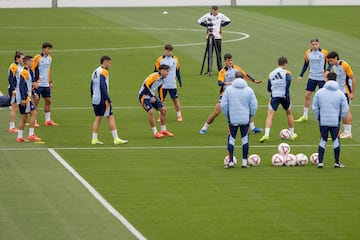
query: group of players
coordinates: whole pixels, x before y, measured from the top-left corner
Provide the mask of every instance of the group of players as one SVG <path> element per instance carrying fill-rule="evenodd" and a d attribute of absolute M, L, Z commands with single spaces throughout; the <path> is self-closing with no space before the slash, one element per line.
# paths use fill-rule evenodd
<path fill-rule="evenodd" d="M 39 141 L 43 140 L 34 133 L 34 127 L 40 127 L 36 119 L 37 113 L 37 106 L 41 97 L 44 97 L 44 104 L 45 120 L 44 125 L 49 126 L 57 126 L 58 124 L 51 119 L 51 113 L 50 109 L 51 101 L 51 90 L 53 86 L 50 73 L 50 68 L 52 60 L 50 54 L 53 47 L 51 43 L 46 42 L 42 44 L 42 52 L 33 57 L 20 52 L 15 52 L 14 61 L 10 66 L 8 72 L 8 84 L 9 82 L 8 93 L 11 107 L 10 116 L 10 122 L 8 131 L 11 133 L 17 133 L 16 142 Z M 31 117 L 29 123 L 30 124 L 29 133 L 27 139 L 23 135 L 24 129 L 29 113 Z M 18 128 L 15 127 L 15 118 L 18 110 L 21 116 Z"/>

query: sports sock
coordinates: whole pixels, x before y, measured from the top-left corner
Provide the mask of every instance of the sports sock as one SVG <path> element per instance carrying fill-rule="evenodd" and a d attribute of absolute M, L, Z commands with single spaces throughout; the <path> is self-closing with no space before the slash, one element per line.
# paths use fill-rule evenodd
<path fill-rule="evenodd" d="M 29 136 L 34 135 L 34 128 L 29 128 Z"/>
<path fill-rule="evenodd" d="M 247 159 L 242 159 L 242 166 L 247 166 Z"/>
<path fill-rule="evenodd" d="M 118 138 L 118 136 L 117 129 L 113 130 L 111 130 L 111 133 L 114 139 Z"/>
<path fill-rule="evenodd" d="M 152 130 L 153 134 L 157 133 L 158 131 L 156 127 L 153 127 Z"/>
<path fill-rule="evenodd" d="M 209 124 L 205 122 L 202 128 L 203 129 L 207 130 L 207 129 L 209 126 Z"/>
<path fill-rule="evenodd" d="M 177 113 L 177 117 L 181 117 L 182 115 L 180 110 L 179 112 L 175 112 Z"/>
<path fill-rule="evenodd" d="M 23 130 L 20 130 L 19 128 L 18 133 L 18 138 L 23 138 Z"/>
<path fill-rule="evenodd" d="M 249 126 L 252 131 L 255 127 L 255 125 L 253 121 L 251 121 L 249 125 Z"/>
<path fill-rule="evenodd" d="M 161 125 L 161 131 L 166 131 L 166 125 Z"/>
<path fill-rule="evenodd" d="M 270 128 L 265 128 L 265 136 L 269 136 L 270 130 Z"/>
<path fill-rule="evenodd" d="M 98 135 L 97 133 L 92 133 L 92 139 L 97 139 Z"/>
<path fill-rule="evenodd" d="M 51 119 L 51 113 L 49 112 L 45 112 L 45 121 L 50 121 Z"/>
<path fill-rule="evenodd" d="M 307 118 L 308 117 L 308 113 L 309 109 L 308 107 L 304 107 L 304 112 L 303 116 Z"/>
<path fill-rule="evenodd" d="M 294 133 L 294 128 L 289 128 L 289 129 L 291 133 L 291 137 Z"/>
<path fill-rule="evenodd" d="M 10 122 L 9 127 L 10 129 L 15 128 L 15 122 Z"/>

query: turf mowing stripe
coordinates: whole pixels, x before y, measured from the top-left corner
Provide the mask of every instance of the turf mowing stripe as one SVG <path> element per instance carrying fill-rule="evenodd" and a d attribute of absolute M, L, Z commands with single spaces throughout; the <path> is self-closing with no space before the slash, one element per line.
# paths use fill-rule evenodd
<path fill-rule="evenodd" d="M 72 175 L 90 192 L 107 210 L 125 226 L 132 234 L 140 240 L 146 240 L 146 239 L 132 224 L 128 222 L 126 218 L 123 216 L 104 199 L 84 178 L 65 161 L 53 148 L 50 148 L 46 150 L 48 150 Z"/>
<path fill-rule="evenodd" d="M 221 148 L 226 148 L 226 145 L 220 146 L 222 145 L 218 146 L 150 146 L 128 147 L 66 147 L 50 148 L 54 150 L 137 150 L 158 149 L 198 149 Z M 45 150 L 49 150 L 45 148 L 1 148 L 0 146 L 0 151 L 29 151 L 38 150 L 36 151 Z M 251 145 L 250 148 L 273 148 L 279 146 L 277 145 L 265 145 L 261 144 L 259 145 Z M 291 145 L 291 147 L 305 148 L 312 147 L 316 147 L 319 145 Z M 341 147 L 360 147 L 360 144 L 341 144 Z"/>

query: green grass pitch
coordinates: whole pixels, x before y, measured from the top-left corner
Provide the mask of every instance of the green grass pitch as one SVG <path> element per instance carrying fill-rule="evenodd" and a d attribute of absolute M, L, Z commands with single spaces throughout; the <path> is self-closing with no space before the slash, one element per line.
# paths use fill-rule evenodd
<path fill-rule="evenodd" d="M 258 153 L 262 159 L 261 166 L 245 169 L 224 170 L 222 161 L 226 154 L 226 120 L 221 114 L 203 137 L 198 132 L 217 101 L 218 90 L 216 73 L 212 76 L 199 75 L 205 47 L 205 30 L 196 23 L 197 18 L 208 11 L 208 7 L 178 7 L 174 8 L 90 8 L 40 9 L 0 9 L 0 71 L 2 78 L 0 90 L 6 92 L 7 83 L 6 78 L 7 70 L 16 49 L 35 56 L 44 40 L 54 43 L 52 72 L 54 84 L 52 118 L 59 123 L 58 127 L 40 127 L 34 131 L 47 142 L 43 144 L 15 143 L 15 135 L 7 133 L 9 111 L 6 107 L 0 110 L 0 239 L 136 239 L 133 235 L 98 202 L 47 150 L 51 147 L 64 159 L 147 239 L 357 239 L 359 230 L 360 164 L 358 160 L 360 135 L 359 123 L 360 109 L 357 93 L 352 104 L 353 122 L 353 138 L 342 140 L 341 159 L 347 168 L 334 170 L 331 141 L 327 145 L 324 170 L 311 165 L 300 167 L 273 167 L 270 160 L 280 142 L 279 131 L 287 126 L 284 110 L 280 109 L 275 117 L 268 142 L 261 144 L 257 141 L 262 135 L 250 134 L 250 153 Z M 234 62 L 256 78 L 267 80 L 268 73 L 275 68 L 278 56 L 286 56 L 289 61 L 288 68 L 296 79 L 301 69 L 305 50 L 310 47 L 309 39 L 318 36 L 324 49 L 339 51 L 340 57 L 350 62 L 356 77 L 360 77 L 360 33 L 357 25 L 360 20 L 360 7 L 221 7 L 220 11 L 231 17 L 232 23 L 224 29 L 223 53 L 232 53 Z M 163 46 L 167 42 L 175 45 L 174 54 L 180 58 L 183 86 L 179 91 L 184 121 L 178 124 L 172 102 L 167 99 L 168 113 L 167 128 L 175 134 L 174 138 L 154 139 L 147 121 L 147 115 L 138 103 L 137 94 L 143 80 L 153 69 L 156 58 L 163 53 Z M 106 54 L 113 58 L 110 73 L 110 90 L 120 137 L 128 139 L 129 143 L 123 146 L 114 146 L 106 122 L 102 123 L 99 137 L 106 143 L 100 147 L 90 145 L 93 116 L 89 91 L 91 73 L 99 64 L 99 57 Z M 318 137 L 317 123 L 311 111 L 309 122 L 294 125 L 299 138 L 290 144 L 292 153 L 310 154 L 317 151 Z M 255 118 L 256 126 L 264 128 L 268 95 L 265 84 L 257 85 L 249 83 L 254 90 L 260 105 Z M 291 94 L 295 118 L 301 115 L 306 80 L 292 82 Z M 241 160 L 241 144 L 238 138 L 235 154 Z M 251 35 L 246 40 L 237 41 L 242 36 L 233 32 L 241 32 Z M 44 117 L 41 105 L 38 118 L 42 126 Z M 166 9 L 167 15 L 160 14 Z"/>

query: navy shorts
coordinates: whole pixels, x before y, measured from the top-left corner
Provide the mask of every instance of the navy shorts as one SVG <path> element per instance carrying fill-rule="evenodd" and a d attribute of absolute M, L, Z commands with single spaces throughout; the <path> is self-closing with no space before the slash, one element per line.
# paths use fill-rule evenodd
<path fill-rule="evenodd" d="M 315 80 L 309 79 L 307 83 L 306 90 L 309 91 L 314 92 L 316 88 L 317 85 L 319 88 L 319 89 L 323 87 L 325 83 L 325 81 Z"/>
<path fill-rule="evenodd" d="M 112 109 L 112 105 L 111 104 L 107 105 L 105 103 L 103 104 L 93 104 L 93 111 L 94 109 L 95 116 L 103 116 L 107 117 L 108 116 L 113 115 Z"/>
<path fill-rule="evenodd" d="M 164 107 L 163 103 L 156 97 L 155 96 L 156 100 L 154 103 L 152 103 L 150 102 L 150 98 L 144 98 L 140 99 L 140 102 L 146 112 L 147 112 L 153 108 L 156 108 L 154 109 L 158 110 L 163 107 Z"/>
<path fill-rule="evenodd" d="M 39 87 L 34 90 L 34 91 L 39 97 L 39 99 L 41 95 L 42 97 L 45 98 L 51 97 L 51 91 L 50 87 Z"/>
<path fill-rule="evenodd" d="M 177 99 L 178 97 L 178 92 L 176 88 L 174 89 L 163 89 L 163 96 L 165 100 L 165 96 L 166 97 L 168 92 L 169 92 L 171 99 Z"/>
<path fill-rule="evenodd" d="M 26 114 L 36 109 L 35 108 L 35 107 L 32 102 L 33 101 L 29 101 L 28 106 L 19 104 L 18 107 L 19 105 L 19 110 L 20 114 Z"/>
<path fill-rule="evenodd" d="M 288 97 L 274 97 L 276 98 L 271 98 L 267 109 L 277 111 L 279 105 L 281 104 L 285 111 L 291 108 L 290 98 Z"/>

